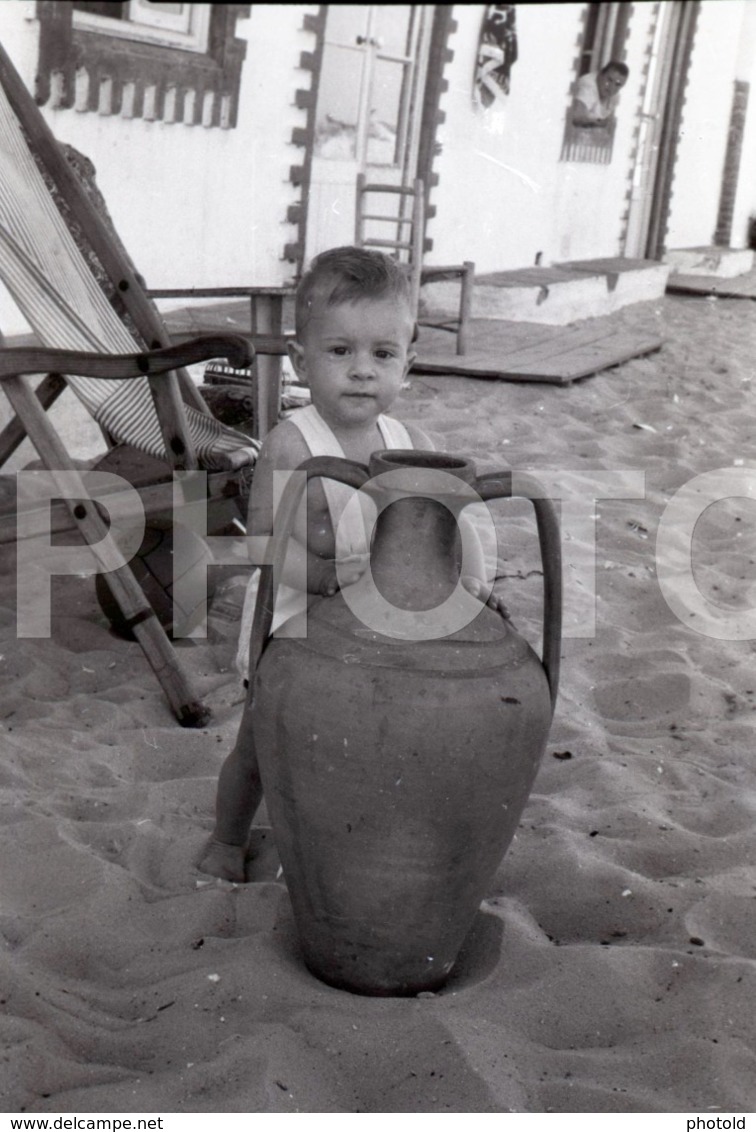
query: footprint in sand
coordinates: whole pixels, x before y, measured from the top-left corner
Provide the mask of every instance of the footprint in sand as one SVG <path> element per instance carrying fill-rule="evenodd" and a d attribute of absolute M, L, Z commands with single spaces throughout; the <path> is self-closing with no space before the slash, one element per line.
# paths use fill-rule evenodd
<path fill-rule="evenodd" d="M 673 717 L 688 708 L 690 702 L 691 688 L 690 678 L 686 673 L 674 672 L 661 672 L 645 678 L 636 675 L 620 681 L 611 681 L 595 689 L 596 704 L 606 720 L 633 721 L 662 720 Z M 653 670 L 654 664 L 649 660 L 649 670 Z"/>

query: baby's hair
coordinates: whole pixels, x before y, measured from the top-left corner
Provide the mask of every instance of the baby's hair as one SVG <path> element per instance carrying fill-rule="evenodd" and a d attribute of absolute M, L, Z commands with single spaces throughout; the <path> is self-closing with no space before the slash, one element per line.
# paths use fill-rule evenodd
<path fill-rule="evenodd" d="M 617 60 L 611 60 L 601 68 L 600 73 L 604 75 L 613 71 L 620 75 L 626 80 L 629 76 L 629 68 L 624 62 Z"/>
<path fill-rule="evenodd" d="M 377 299 L 395 298 L 405 303 L 412 317 L 410 284 L 407 270 L 391 257 L 382 253 L 352 246 L 345 246 L 328 250 L 315 257 L 300 283 L 296 294 L 295 317 L 297 336 L 302 333 L 316 305 L 331 306 L 371 298 Z"/>

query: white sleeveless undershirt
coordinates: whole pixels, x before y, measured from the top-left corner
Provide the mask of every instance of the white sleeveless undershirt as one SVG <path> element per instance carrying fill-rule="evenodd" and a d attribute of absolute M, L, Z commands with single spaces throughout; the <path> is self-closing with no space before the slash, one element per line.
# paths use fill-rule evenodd
<path fill-rule="evenodd" d="M 292 413 L 288 421 L 299 429 L 312 456 L 332 456 L 345 458 L 344 452 L 334 433 L 318 412 L 313 404 Z M 259 571 L 255 570 L 250 579 L 243 606 L 236 666 L 242 678 L 247 678 L 249 644 L 259 581 Z M 367 554 L 365 527 L 361 514 L 356 508 L 349 508 L 339 530 L 339 547 L 347 554 Z M 307 608 L 307 594 L 281 583 L 278 590 L 271 631 L 278 629 L 285 621 Z M 354 495 L 354 489 L 336 481 L 324 478 L 322 482 L 334 532 L 339 525 L 347 503 Z M 396 419 L 380 414 L 376 421 L 386 449 L 407 449 L 415 447 L 406 427 Z"/>

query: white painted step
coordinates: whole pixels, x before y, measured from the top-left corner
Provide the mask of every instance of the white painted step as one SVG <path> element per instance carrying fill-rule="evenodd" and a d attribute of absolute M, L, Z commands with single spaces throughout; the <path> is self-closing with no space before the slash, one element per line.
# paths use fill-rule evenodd
<path fill-rule="evenodd" d="M 730 278 L 749 273 L 754 267 L 754 252 L 750 249 L 735 249 L 710 246 L 688 248 L 672 249 L 665 254 L 665 262 L 669 264 L 674 272 L 682 274 L 712 276 L 723 278 Z"/>
<path fill-rule="evenodd" d="M 608 315 L 632 303 L 659 299 L 664 295 L 670 267 L 657 261 L 619 258 L 615 257 L 498 272 L 476 276 L 473 292 L 472 318 L 535 322 L 554 325 L 565 325 L 583 319 Z M 424 311 L 453 315 L 459 304 L 459 286 L 449 281 L 424 285 L 421 296 Z"/>

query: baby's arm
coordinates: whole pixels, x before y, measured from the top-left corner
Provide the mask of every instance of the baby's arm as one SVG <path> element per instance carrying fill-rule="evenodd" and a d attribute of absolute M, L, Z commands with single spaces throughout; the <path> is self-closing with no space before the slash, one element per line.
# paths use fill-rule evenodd
<path fill-rule="evenodd" d="M 293 471 L 310 456 L 310 452 L 299 430 L 289 422 L 282 422 L 269 433 L 264 442 L 255 467 L 248 512 L 248 530 L 251 535 L 269 536 L 274 531 L 275 471 Z M 328 595 L 334 593 L 338 587 L 334 563 L 309 549 L 310 531 L 308 525 L 306 495 L 296 516 L 288 543 L 286 556 L 280 581 L 293 588 Z"/>

